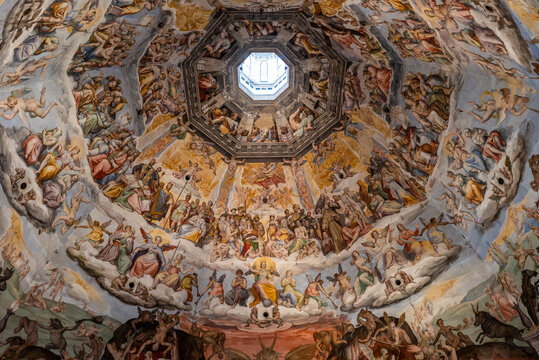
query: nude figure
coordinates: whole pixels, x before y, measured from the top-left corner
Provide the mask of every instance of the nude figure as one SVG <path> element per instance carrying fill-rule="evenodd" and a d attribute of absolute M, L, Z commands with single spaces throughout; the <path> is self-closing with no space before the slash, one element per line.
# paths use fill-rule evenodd
<path fill-rule="evenodd" d="M 56 296 L 60 295 L 65 285 L 63 281 L 59 279 L 54 286 L 51 291 L 49 295 L 52 301 L 54 302 L 56 298 Z"/>
<path fill-rule="evenodd" d="M 508 111 L 515 116 L 520 116 L 527 110 L 533 110 L 522 104 L 528 103 L 529 98 L 517 95 L 511 96 L 511 91 L 508 89 L 497 89 L 492 92 L 492 96 L 499 95 L 499 101 L 494 96 L 485 102 L 484 101 L 479 105 L 472 101 L 468 102 L 476 109 L 484 114 L 480 115 L 472 111 L 468 112 L 473 118 L 482 123 L 486 122 L 492 117 L 496 115 L 498 116 L 498 125 L 506 119 Z M 523 106 L 518 110 L 517 106 Z"/>
<path fill-rule="evenodd" d="M 9 73 L 5 73 L 1 78 L 0 87 L 8 85 L 16 85 L 20 83 L 26 79 L 21 79 L 23 76 L 33 74 L 37 69 L 41 68 L 41 75 L 43 75 L 50 62 L 49 60 L 56 57 L 58 55 L 51 55 L 42 57 L 36 60 L 32 60 L 28 62 L 17 67 L 14 72 Z"/>
<path fill-rule="evenodd" d="M 108 342 L 106 346 L 109 352 L 114 360 L 125 360 L 126 356 L 130 349 L 135 337 L 135 332 L 131 328 L 127 334 L 127 338 L 128 338 L 127 342 L 120 344 Z"/>
<path fill-rule="evenodd" d="M 42 310 L 46 310 L 46 303 L 43 297 L 44 290 L 42 288 L 48 283 L 44 283 L 42 284 L 34 285 L 28 292 L 25 297 L 23 302 L 28 305 L 36 307 Z"/>
<path fill-rule="evenodd" d="M 141 345 L 140 349 L 137 354 L 137 356 L 139 359 L 141 354 L 148 345 L 153 344 L 152 348 L 155 352 L 161 346 L 166 346 L 166 348 L 162 355 L 163 356 L 172 350 L 174 344 L 166 341 L 168 334 L 169 330 L 173 329 L 180 321 L 178 314 L 169 315 L 163 312 L 162 312 L 157 316 L 158 324 L 155 335 L 150 339 Z"/>
<path fill-rule="evenodd" d="M 516 78 L 516 75 L 520 75 L 523 79 L 531 79 L 522 72 L 515 68 L 505 68 L 502 62 L 498 60 L 491 56 L 487 58 L 464 49 L 461 50 L 465 52 L 472 56 L 473 56 L 473 61 L 476 65 L 480 67 L 482 71 L 486 74 L 489 72 L 493 74 L 501 74 L 512 77 Z M 536 77 L 532 79 L 537 79 Z"/>
<path fill-rule="evenodd" d="M 30 99 L 25 100 L 23 98 L 11 95 L 5 100 L 0 101 L 0 107 L 5 111 L 0 111 L 0 116 L 7 120 L 12 120 L 17 114 L 25 124 L 29 125 L 28 118 L 28 114 L 31 116 L 37 116 L 41 118 L 45 118 L 53 107 L 57 105 L 56 101 L 51 103 L 45 109 L 45 94 L 46 88 L 42 88 L 41 93 L 40 100 Z M 6 112 L 7 110 L 12 110 L 8 115 Z"/>

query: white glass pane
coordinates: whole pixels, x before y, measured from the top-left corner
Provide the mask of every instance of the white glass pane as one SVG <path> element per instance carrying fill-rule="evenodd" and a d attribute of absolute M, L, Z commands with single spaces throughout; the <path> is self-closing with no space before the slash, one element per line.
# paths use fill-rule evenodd
<path fill-rule="evenodd" d="M 284 91 L 288 86 L 288 79 L 289 69 L 282 59 L 276 53 L 266 52 L 254 52 L 249 55 L 238 68 L 239 87 L 251 97 L 255 100 L 270 100 L 274 99 Z"/>

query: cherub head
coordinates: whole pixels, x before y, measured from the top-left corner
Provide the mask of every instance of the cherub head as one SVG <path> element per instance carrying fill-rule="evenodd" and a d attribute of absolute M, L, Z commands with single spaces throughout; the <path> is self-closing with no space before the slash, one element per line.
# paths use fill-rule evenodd
<path fill-rule="evenodd" d="M 17 105 L 18 101 L 17 97 L 13 96 L 15 95 L 11 95 L 7 98 L 6 102 L 7 106 L 12 109 Z"/>

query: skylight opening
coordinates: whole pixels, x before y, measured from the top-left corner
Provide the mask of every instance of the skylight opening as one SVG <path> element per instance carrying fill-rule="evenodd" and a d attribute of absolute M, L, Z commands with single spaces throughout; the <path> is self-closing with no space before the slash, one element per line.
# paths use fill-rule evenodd
<path fill-rule="evenodd" d="M 238 68 L 239 87 L 254 100 L 275 100 L 282 92 L 288 88 L 289 82 L 289 69 L 285 62 L 275 53 L 271 52 L 253 52 L 242 62 Z"/>

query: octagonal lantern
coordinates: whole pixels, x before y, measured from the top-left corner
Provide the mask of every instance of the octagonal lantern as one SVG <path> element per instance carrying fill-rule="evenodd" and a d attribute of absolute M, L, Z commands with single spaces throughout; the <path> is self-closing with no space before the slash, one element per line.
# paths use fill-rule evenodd
<path fill-rule="evenodd" d="M 238 86 L 248 95 L 254 100 L 275 100 L 282 92 L 288 88 L 289 82 L 289 66 L 274 52 L 253 52 L 242 62 L 238 68 Z"/>
<path fill-rule="evenodd" d="M 331 48 L 330 43 L 322 33 L 312 28 L 307 17 L 296 10 L 264 12 L 253 12 L 245 10 L 228 10 L 222 12 L 208 27 L 206 32 L 189 56 L 182 64 L 188 118 L 198 135 L 213 143 L 215 147 L 226 156 L 254 162 L 278 161 L 303 155 L 310 150 L 314 141 L 320 141 L 330 135 L 333 127 L 340 122 L 342 91 L 346 69 L 346 60 Z"/>

